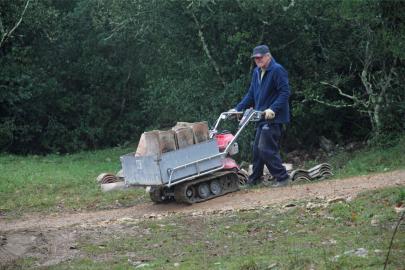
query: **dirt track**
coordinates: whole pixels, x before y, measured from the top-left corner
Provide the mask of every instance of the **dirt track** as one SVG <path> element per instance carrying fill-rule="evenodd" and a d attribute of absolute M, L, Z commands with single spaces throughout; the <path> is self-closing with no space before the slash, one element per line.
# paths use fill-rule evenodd
<path fill-rule="evenodd" d="M 186 215 L 204 215 L 235 210 L 257 208 L 270 205 L 280 207 L 295 200 L 309 200 L 313 199 L 326 200 L 338 197 L 352 198 L 361 192 L 391 186 L 405 186 L 405 170 L 381 174 L 377 174 L 338 180 L 327 180 L 315 183 L 299 185 L 276 189 L 266 188 L 244 190 L 205 202 L 189 206 L 174 203 L 163 205 L 148 203 L 127 208 L 108 210 L 104 211 L 42 215 L 35 214 L 27 215 L 19 219 L 10 221 L 0 220 L 0 266 L 13 267 L 13 263 L 20 258 L 36 258 L 35 266 L 45 267 L 74 259 L 85 258 L 85 255 L 76 244 L 82 239 L 97 243 L 115 235 L 122 234 L 125 222 L 136 222 L 150 218 L 163 218 L 171 214 L 180 213 Z M 124 231 L 127 238 L 131 231 Z"/>
<path fill-rule="evenodd" d="M 405 186 L 405 170 L 386 173 L 370 175 L 336 180 L 327 180 L 310 184 L 296 185 L 277 189 L 267 188 L 244 190 L 221 197 L 202 203 L 191 205 L 180 205 L 175 203 L 165 204 L 158 204 L 148 203 L 126 208 L 92 212 L 71 213 L 48 215 L 28 215 L 18 220 L 10 221 L 0 220 L 0 233 L 9 233 L 14 231 L 31 230 L 45 230 L 76 226 L 89 227 L 110 224 L 117 220 L 125 218 L 140 219 L 159 216 L 165 216 L 174 213 L 181 213 L 190 214 L 203 212 L 207 214 L 225 210 L 230 210 L 243 209 L 288 202 L 294 200 L 309 199 L 317 197 L 322 198 L 329 199 L 337 197 L 355 197 L 358 193 L 369 190 L 392 186 Z"/>

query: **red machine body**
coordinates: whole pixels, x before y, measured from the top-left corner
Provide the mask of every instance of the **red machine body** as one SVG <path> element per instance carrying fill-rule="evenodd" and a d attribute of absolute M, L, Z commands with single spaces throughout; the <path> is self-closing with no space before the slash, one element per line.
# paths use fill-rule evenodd
<path fill-rule="evenodd" d="M 235 136 L 230 133 L 219 133 L 221 134 L 216 134 L 215 137 L 216 137 L 218 146 L 220 151 L 224 151 L 225 149 L 232 140 L 233 140 L 234 137 Z"/>
<path fill-rule="evenodd" d="M 233 169 L 235 168 L 239 170 L 240 169 L 239 166 L 234 159 L 230 158 L 231 157 L 226 157 L 223 161 L 224 169 Z"/>
<path fill-rule="evenodd" d="M 216 134 L 215 137 L 216 137 L 218 146 L 220 151 L 224 151 L 230 142 L 234 139 L 234 135 L 230 133 L 219 133 L 221 134 Z M 235 160 L 229 157 L 225 157 L 223 161 L 224 169 L 233 169 L 235 168 L 239 170 L 239 167 Z"/>

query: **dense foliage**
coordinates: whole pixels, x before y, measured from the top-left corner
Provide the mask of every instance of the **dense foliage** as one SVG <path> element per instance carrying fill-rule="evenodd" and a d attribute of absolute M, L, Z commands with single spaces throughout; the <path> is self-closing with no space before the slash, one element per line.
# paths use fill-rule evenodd
<path fill-rule="evenodd" d="M 321 134 L 337 142 L 391 137 L 405 130 L 405 93 L 404 89 L 405 31 L 404 22 L 405 2 L 384 0 L 342 1 L 257 0 L 253 1 L 227 0 L 114 1 L 106 0 L 18 0 L 14 1 L 0 0 L 0 151 L 23 153 L 69 152 L 85 149 L 92 149 L 137 141 L 139 134 L 145 129 L 169 127 L 177 121 L 213 120 L 222 111 L 232 108 L 244 95 L 249 82 L 252 63 L 249 58 L 252 47 L 260 43 L 268 44 L 274 57 L 288 69 L 293 93 L 291 99 L 293 121 L 286 132 L 289 147 L 315 146 Z"/>

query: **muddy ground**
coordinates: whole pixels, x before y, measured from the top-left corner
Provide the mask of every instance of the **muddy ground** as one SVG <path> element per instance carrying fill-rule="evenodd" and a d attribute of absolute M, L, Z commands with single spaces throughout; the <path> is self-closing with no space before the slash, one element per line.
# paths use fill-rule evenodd
<path fill-rule="evenodd" d="M 154 218 L 163 219 L 167 216 L 179 214 L 188 215 L 207 215 L 225 212 L 259 208 L 265 206 L 273 206 L 281 208 L 285 205 L 297 200 L 310 200 L 315 199 L 327 201 L 336 198 L 350 200 L 363 191 L 395 186 L 405 186 L 405 170 L 363 176 L 344 179 L 328 180 L 307 184 L 293 185 L 288 187 L 276 189 L 264 187 L 257 189 L 243 190 L 205 202 L 193 205 L 183 205 L 171 203 L 165 205 L 149 203 L 126 208 L 92 212 L 45 214 L 28 214 L 17 220 L 5 220 L 0 216 L 0 268 L 17 259 L 30 257 L 38 259 L 38 266 L 54 265 L 67 260 L 80 258 L 84 256 L 77 247 L 77 240 L 85 238 L 92 242 L 97 242 L 107 238 L 116 232 L 122 230 L 123 221 L 130 220 L 134 222 Z"/>

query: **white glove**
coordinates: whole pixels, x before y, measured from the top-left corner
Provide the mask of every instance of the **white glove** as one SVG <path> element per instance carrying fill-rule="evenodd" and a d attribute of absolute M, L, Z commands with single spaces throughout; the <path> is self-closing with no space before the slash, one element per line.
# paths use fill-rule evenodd
<path fill-rule="evenodd" d="M 274 111 L 270 109 L 266 109 L 264 112 L 265 114 L 265 118 L 266 120 L 270 120 L 274 118 L 275 117 L 275 113 Z"/>

